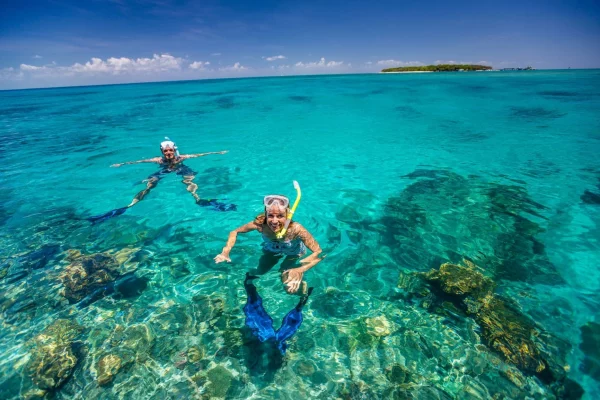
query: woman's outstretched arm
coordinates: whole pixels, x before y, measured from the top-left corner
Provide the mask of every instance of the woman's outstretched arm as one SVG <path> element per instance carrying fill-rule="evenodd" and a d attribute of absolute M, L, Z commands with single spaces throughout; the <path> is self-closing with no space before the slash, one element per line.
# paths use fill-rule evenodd
<path fill-rule="evenodd" d="M 231 262 L 229 255 L 230 251 L 234 247 L 237 237 L 238 233 L 244 233 L 252 231 L 258 229 L 256 223 L 252 221 L 230 232 L 227 242 L 221 253 L 217 255 L 214 259 L 216 264 L 224 261 Z"/>
<path fill-rule="evenodd" d="M 125 165 L 135 164 L 142 163 L 159 163 L 163 160 L 162 159 L 161 157 L 155 157 L 155 158 L 140 160 L 136 161 L 132 161 L 121 163 L 119 163 L 111 165 L 111 167 L 119 167 Z"/>

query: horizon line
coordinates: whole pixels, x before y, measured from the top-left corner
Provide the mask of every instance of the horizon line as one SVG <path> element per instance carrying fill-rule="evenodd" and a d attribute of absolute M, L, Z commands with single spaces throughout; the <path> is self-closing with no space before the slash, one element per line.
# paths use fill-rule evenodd
<path fill-rule="evenodd" d="M 158 81 L 142 81 L 136 82 L 114 83 L 79 85 L 57 86 L 38 87 L 11 89 L 4 89 L 0 88 L 0 92 L 7 92 L 33 90 L 65 89 L 72 88 L 100 87 L 111 86 L 134 85 L 174 83 L 179 83 L 199 81 L 249 79 L 272 78 L 286 78 L 309 77 L 335 76 L 352 75 L 386 75 L 381 71 L 376 72 L 352 72 L 328 74 L 327 73 L 317 74 L 268 75 L 235 77 L 215 77 L 192 79 L 182 79 Z M 548 69 L 538 68 L 528 71 L 524 70 L 516 71 L 502 71 L 502 69 L 494 69 L 482 72 L 508 72 L 513 73 L 517 72 L 530 73 L 534 73 L 537 71 L 564 71 L 593 70 L 600 69 L 600 67 L 586 68 L 549 68 Z M 444 74 L 453 73 L 475 72 L 473 71 L 440 71 Z M 388 74 L 391 75 L 402 75 L 400 74 Z"/>

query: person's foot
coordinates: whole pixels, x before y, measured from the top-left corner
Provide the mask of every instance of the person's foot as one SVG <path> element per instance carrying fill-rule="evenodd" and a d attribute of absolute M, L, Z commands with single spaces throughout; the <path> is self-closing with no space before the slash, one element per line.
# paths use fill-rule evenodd
<path fill-rule="evenodd" d="M 92 224 L 94 224 L 105 221 L 113 217 L 121 215 L 129 208 L 127 207 L 123 207 L 121 208 L 115 209 L 108 212 L 107 213 L 87 218 L 88 221 L 92 222 Z"/>
<path fill-rule="evenodd" d="M 216 200 L 212 199 L 211 200 L 207 199 L 196 198 L 196 204 L 197 204 L 204 207 L 213 205 Z"/>
<path fill-rule="evenodd" d="M 214 210 L 219 211 L 237 211 L 237 206 L 234 204 L 229 204 L 220 202 L 216 199 L 199 199 L 195 202 L 200 206 L 205 207 L 212 207 Z"/>

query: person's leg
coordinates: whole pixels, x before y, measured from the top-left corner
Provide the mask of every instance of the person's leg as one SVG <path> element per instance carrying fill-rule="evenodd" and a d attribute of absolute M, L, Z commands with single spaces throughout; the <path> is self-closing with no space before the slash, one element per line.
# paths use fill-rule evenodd
<path fill-rule="evenodd" d="M 156 173 L 149 176 L 147 180 L 147 187 L 136 195 L 132 201 L 128 206 L 115 209 L 103 214 L 87 218 L 87 220 L 94 224 L 102 222 L 107 220 L 113 217 L 123 214 L 126 210 L 134 205 L 143 199 L 148 192 L 157 185 L 158 181 L 162 178 L 163 173 L 160 171 Z"/>
<path fill-rule="evenodd" d="M 194 198 L 197 203 L 200 199 L 196 192 L 198 188 L 197 184 L 193 182 L 195 175 L 184 175 L 183 178 L 182 182 L 186 185 L 187 191 L 191 193 Z"/>
<path fill-rule="evenodd" d="M 243 309 L 246 316 L 245 322 L 253 334 L 255 336 L 262 342 L 274 337 L 275 337 L 275 332 L 273 326 L 273 321 L 264 308 L 262 303 L 262 299 L 258 293 L 256 287 L 252 284 L 252 279 L 258 278 L 256 276 L 252 276 L 247 272 L 244 285 L 247 295 L 247 302 Z"/>
<path fill-rule="evenodd" d="M 155 188 L 157 186 L 158 182 L 161 178 L 161 177 L 158 173 L 150 176 L 147 180 L 147 186 L 146 188 L 135 195 L 133 200 L 132 201 L 127 207 L 131 207 L 136 204 L 140 201 L 149 193 L 151 189 Z"/>
<path fill-rule="evenodd" d="M 270 271 L 281 259 L 281 255 L 267 251 L 263 251 L 263 254 L 259 260 L 258 267 L 250 271 L 250 274 L 255 275 L 263 275 Z"/>
<path fill-rule="evenodd" d="M 197 184 L 193 182 L 194 179 L 197 174 L 197 172 L 188 167 L 184 165 L 177 170 L 177 175 L 183 176 L 182 182 L 187 186 L 187 190 L 191 193 L 195 200 L 197 205 L 204 207 L 209 207 L 216 211 L 236 211 L 238 207 L 234 204 L 220 202 L 216 199 L 201 199 L 199 195 L 198 196 L 196 192 L 198 188 Z"/>

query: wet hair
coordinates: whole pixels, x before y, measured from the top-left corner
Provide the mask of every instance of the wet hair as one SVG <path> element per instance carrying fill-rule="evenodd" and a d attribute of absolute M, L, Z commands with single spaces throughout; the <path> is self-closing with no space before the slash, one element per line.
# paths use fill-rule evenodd
<path fill-rule="evenodd" d="M 264 213 L 260 214 L 254 219 L 254 224 L 257 225 L 261 226 L 265 224 L 266 222 L 266 214 Z"/>

